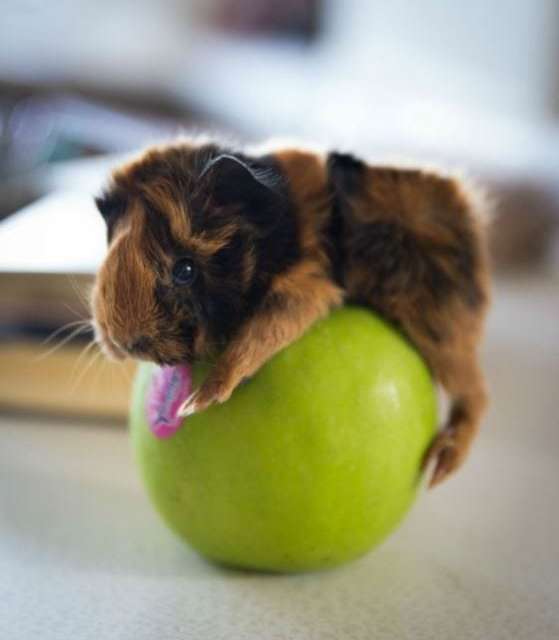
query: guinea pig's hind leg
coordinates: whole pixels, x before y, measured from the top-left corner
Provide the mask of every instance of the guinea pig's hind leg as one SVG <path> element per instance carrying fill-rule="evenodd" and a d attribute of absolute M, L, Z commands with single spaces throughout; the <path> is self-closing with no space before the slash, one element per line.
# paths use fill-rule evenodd
<path fill-rule="evenodd" d="M 466 360 L 457 358 L 454 362 L 445 359 L 444 368 L 437 367 L 436 359 L 431 363 L 442 384 L 451 395 L 452 401 L 450 413 L 446 424 L 440 433 L 436 436 L 425 457 L 424 466 L 434 461 L 434 467 L 429 484 L 430 488 L 440 483 L 450 474 L 460 467 L 467 455 L 471 444 L 479 430 L 480 423 L 487 404 L 487 397 L 484 380 L 474 355 L 470 355 Z"/>

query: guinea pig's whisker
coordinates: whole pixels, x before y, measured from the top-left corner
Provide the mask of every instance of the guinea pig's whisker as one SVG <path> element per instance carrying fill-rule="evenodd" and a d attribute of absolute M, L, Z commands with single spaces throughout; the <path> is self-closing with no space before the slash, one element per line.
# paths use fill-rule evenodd
<path fill-rule="evenodd" d="M 119 371 L 119 373 L 124 380 L 127 384 L 131 384 L 132 380 L 131 376 L 125 364 L 121 361 L 117 361 L 118 365 L 119 365 L 118 368 L 112 367 L 111 368 L 111 372 L 115 371 Z"/>
<path fill-rule="evenodd" d="M 75 308 L 68 303 L 64 302 L 64 306 L 72 315 L 82 319 L 84 318 L 84 313 L 75 309 Z M 89 311 L 88 309 L 88 314 L 86 315 L 89 315 Z"/>
<path fill-rule="evenodd" d="M 34 360 L 34 362 L 41 361 L 56 352 L 77 336 L 87 331 L 90 327 L 90 321 L 79 321 L 79 323 L 70 323 L 60 328 L 47 337 L 43 344 L 47 344 L 63 331 L 67 329 L 71 326 L 79 325 L 59 342 L 43 353 L 39 354 Z"/>
<path fill-rule="evenodd" d="M 73 369 L 73 374 L 77 373 L 78 370 L 83 360 L 92 349 L 96 346 L 96 342 L 93 340 L 87 344 L 82 350 L 75 363 Z"/>
<path fill-rule="evenodd" d="M 95 386 L 97 386 L 100 379 L 105 376 L 107 371 L 108 361 L 106 358 L 101 358 L 101 366 L 97 367 L 97 370 L 95 378 Z M 114 372 L 113 374 L 114 368 L 109 366 L 109 370 L 111 378 L 111 383 L 114 384 Z"/>
<path fill-rule="evenodd" d="M 90 359 L 86 366 L 82 369 L 80 373 L 75 380 L 71 388 L 70 393 L 74 393 L 77 391 L 78 387 L 88 372 L 97 361 L 102 354 L 101 350 L 96 352 L 97 353 L 92 354 Z"/>
<path fill-rule="evenodd" d="M 90 304 L 87 296 L 85 292 L 80 287 L 74 276 L 68 276 L 69 282 L 71 286 L 79 301 L 87 311 L 89 313 Z"/>
<path fill-rule="evenodd" d="M 73 327 L 82 327 L 84 328 L 90 326 L 90 320 L 77 320 L 65 324 L 55 330 L 46 337 L 41 343 L 41 344 L 45 345 L 49 343 L 56 337 L 61 333 Z"/>

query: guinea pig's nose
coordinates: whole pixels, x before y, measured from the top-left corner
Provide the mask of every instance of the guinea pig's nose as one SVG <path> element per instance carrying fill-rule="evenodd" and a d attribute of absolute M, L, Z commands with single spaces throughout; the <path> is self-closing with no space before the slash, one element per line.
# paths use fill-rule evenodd
<path fill-rule="evenodd" d="M 140 336 L 132 340 L 127 343 L 127 351 L 131 353 L 139 354 L 143 354 L 147 352 L 151 347 L 153 343 L 151 339 L 147 336 Z"/>

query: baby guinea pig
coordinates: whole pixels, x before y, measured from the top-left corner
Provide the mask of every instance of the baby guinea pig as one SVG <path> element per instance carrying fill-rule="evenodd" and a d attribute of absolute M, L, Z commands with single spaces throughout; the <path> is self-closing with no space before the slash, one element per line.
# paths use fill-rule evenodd
<path fill-rule="evenodd" d="M 113 358 L 129 356 L 168 365 L 204 360 L 215 362 L 207 378 L 181 407 L 181 416 L 203 410 L 215 402 L 224 402 L 244 379 L 251 376 L 273 355 L 299 337 L 314 322 L 345 301 L 370 307 L 396 325 L 417 347 L 453 401 L 447 423 L 435 439 L 425 460 L 435 460 L 431 484 L 437 484 L 461 464 L 477 431 L 486 405 L 485 385 L 478 361 L 478 348 L 489 298 L 489 282 L 481 204 L 455 179 L 424 170 L 375 166 L 348 154 L 315 152 L 293 147 L 250 154 L 217 144 L 183 141 L 151 149 L 113 172 L 109 185 L 96 201 L 107 226 L 109 250 L 97 276 L 92 301 L 96 338 L 102 349 Z"/>

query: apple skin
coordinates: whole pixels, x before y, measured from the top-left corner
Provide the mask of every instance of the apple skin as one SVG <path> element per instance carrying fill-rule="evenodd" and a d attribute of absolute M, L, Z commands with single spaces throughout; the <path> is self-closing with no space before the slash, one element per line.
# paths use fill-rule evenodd
<path fill-rule="evenodd" d="M 146 394 L 155 365 L 140 364 L 134 388 L 130 423 L 133 448 L 151 499 L 168 526 L 200 553 L 213 561 L 240 568 L 282 572 L 305 571 L 330 567 L 357 558 L 382 541 L 396 527 L 411 506 L 420 484 L 421 460 L 435 433 L 437 415 L 434 385 L 426 365 L 411 345 L 393 328 L 368 310 L 346 306 L 316 324 L 300 339 L 276 355 L 252 379 L 236 389 L 229 401 L 188 418 L 170 439 L 157 439 L 150 430 L 146 418 Z M 194 380 L 203 379 L 204 371 L 195 366 Z"/>

